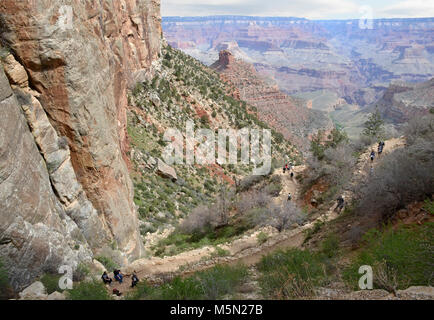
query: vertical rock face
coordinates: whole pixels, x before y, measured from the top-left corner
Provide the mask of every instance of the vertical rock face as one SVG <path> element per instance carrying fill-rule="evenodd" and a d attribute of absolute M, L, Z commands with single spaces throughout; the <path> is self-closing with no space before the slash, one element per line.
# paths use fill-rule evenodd
<path fill-rule="evenodd" d="M 10 86 L 1 66 L 0 69 L 0 220 L 0 256 L 6 257 L 5 262 L 14 288 L 18 289 L 29 283 L 42 272 L 57 271 L 57 266 L 65 263 L 76 267 L 79 261 L 91 261 L 92 253 L 81 231 L 67 214 L 53 191 L 45 162 L 39 151 L 31 133 L 20 105 Z"/>
<path fill-rule="evenodd" d="M 158 0 L 102 0 L 26 1 L 2 0 L 0 4 L 0 28 L 2 44 L 10 50 L 16 58 L 18 66 L 12 61 L 13 56 L 7 57 L 4 62 L 10 84 L 29 95 L 30 103 L 21 103 L 31 130 L 40 152 L 38 160 L 30 159 L 26 165 L 30 171 L 45 161 L 48 171 L 43 174 L 51 180 L 51 191 L 57 197 L 46 201 L 39 200 L 41 183 L 34 181 L 28 181 L 29 192 L 46 206 L 53 202 L 52 208 L 45 210 L 45 218 L 54 220 L 62 214 L 71 219 L 95 252 L 105 244 L 115 242 L 126 258 L 132 259 L 141 255 L 143 248 L 138 229 L 138 221 L 133 202 L 133 190 L 124 159 L 127 148 L 126 125 L 127 87 L 146 72 L 158 57 L 160 50 L 161 26 L 160 5 Z M 10 191 L 17 200 L 9 218 L 18 217 L 25 219 L 24 209 L 36 208 L 25 195 L 16 196 L 13 189 L 26 187 L 24 181 L 18 180 L 11 184 L 2 186 L 3 190 Z M 2 137 L 16 138 L 14 126 L 7 130 L 2 126 Z M 70 153 L 59 148 L 52 148 L 53 141 L 64 142 Z M 24 165 L 18 156 L 16 172 Z M 30 129 L 22 123 L 23 131 Z M 1 203 L 1 217 L 5 214 Z M 25 133 L 31 138 L 30 131 Z"/>

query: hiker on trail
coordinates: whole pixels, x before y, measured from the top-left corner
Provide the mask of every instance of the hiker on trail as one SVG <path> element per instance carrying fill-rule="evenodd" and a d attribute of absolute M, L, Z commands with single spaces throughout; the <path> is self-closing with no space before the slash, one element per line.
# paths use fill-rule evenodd
<path fill-rule="evenodd" d="M 139 280 L 136 274 L 136 271 L 134 271 L 132 277 L 132 281 L 131 288 L 134 288 L 137 284 L 139 281 Z"/>
<path fill-rule="evenodd" d="M 339 211 L 337 212 L 340 213 L 344 206 L 345 201 L 343 197 L 341 196 L 340 195 L 337 199 L 337 207 L 336 205 L 335 211 Z"/>
<path fill-rule="evenodd" d="M 121 285 L 123 281 L 123 276 L 120 270 L 114 270 L 114 272 L 113 270 L 114 278 L 117 282 L 118 281 Z"/>
<path fill-rule="evenodd" d="M 293 166 L 293 165 L 291 162 L 289 165 L 289 169 L 287 170 L 292 170 Z"/>
<path fill-rule="evenodd" d="M 112 281 L 112 279 L 108 276 L 107 272 L 104 272 L 101 278 L 103 280 L 104 284 L 108 284 L 110 285 Z"/>
<path fill-rule="evenodd" d="M 287 166 L 286 164 L 283 168 L 283 174 L 285 174 Z"/>
<path fill-rule="evenodd" d="M 374 150 L 372 150 L 370 155 L 371 161 L 372 163 L 374 161 L 375 155 L 376 155 Z"/>
<path fill-rule="evenodd" d="M 379 144 L 378 150 L 378 154 L 381 155 L 385 146 L 385 143 L 381 141 Z"/>
<path fill-rule="evenodd" d="M 292 200 L 292 196 L 290 192 L 288 195 L 287 201 L 291 201 Z"/>

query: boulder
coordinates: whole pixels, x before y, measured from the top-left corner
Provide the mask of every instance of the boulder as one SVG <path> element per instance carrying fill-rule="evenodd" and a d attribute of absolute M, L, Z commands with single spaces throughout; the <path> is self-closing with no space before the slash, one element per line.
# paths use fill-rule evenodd
<path fill-rule="evenodd" d="M 159 107 L 161 105 L 161 101 L 158 95 L 159 94 L 153 93 L 152 93 L 149 98 L 150 98 L 151 102 L 153 103 L 155 107 Z"/>
<path fill-rule="evenodd" d="M 434 300 L 434 287 L 420 286 L 412 286 L 405 290 L 398 290 L 396 294 L 399 299 L 410 300 Z"/>
<path fill-rule="evenodd" d="M 60 293 L 56 291 L 54 292 L 49 295 L 48 294 L 47 300 L 66 300 L 66 296 L 62 293 Z"/>
<path fill-rule="evenodd" d="M 100 261 L 94 259 L 92 263 L 92 267 L 95 271 L 96 272 L 101 273 L 101 274 L 107 271 L 103 264 L 99 262 Z"/>
<path fill-rule="evenodd" d="M 47 294 L 46 289 L 42 283 L 42 282 L 38 281 L 36 282 L 35 282 L 25 289 L 20 293 L 19 294 L 20 300 L 46 300 L 47 298 Z"/>
<path fill-rule="evenodd" d="M 171 179 L 173 181 L 177 181 L 177 175 L 175 169 L 165 163 L 160 159 L 158 159 L 157 169 L 157 173 L 161 176 L 165 178 Z"/>

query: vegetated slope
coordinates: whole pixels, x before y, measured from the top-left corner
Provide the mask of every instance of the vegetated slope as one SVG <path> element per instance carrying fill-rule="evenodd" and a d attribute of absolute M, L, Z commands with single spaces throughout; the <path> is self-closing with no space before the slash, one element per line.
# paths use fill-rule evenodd
<path fill-rule="evenodd" d="M 234 98 L 231 94 L 235 89 L 225 83 L 221 82 L 217 74 L 196 60 L 166 45 L 162 52 L 162 58 L 154 76 L 136 85 L 129 95 L 130 108 L 128 115 L 128 133 L 130 145 L 131 173 L 135 188 L 134 199 L 140 215 L 141 232 L 145 239 L 145 244 L 149 254 L 154 254 L 155 245 L 173 231 L 174 227 L 196 207 L 203 203 L 212 204 L 223 189 L 235 187 L 243 177 L 251 175 L 254 167 L 252 163 L 247 164 L 203 165 L 176 164 L 161 171 L 158 164 L 162 162 L 162 153 L 168 142 L 163 140 L 164 133 L 170 128 L 178 129 L 185 138 L 186 131 L 186 121 L 193 120 L 196 129 L 207 128 L 215 131 L 219 129 L 255 129 L 269 128 L 266 124 L 258 120 L 250 105 Z M 272 150 L 273 166 L 290 160 L 295 163 L 300 157 L 296 149 L 279 133 L 272 131 Z M 240 155 L 240 145 L 237 145 L 238 153 Z"/>
<path fill-rule="evenodd" d="M 321 111 L 309 109 L 304 103 L 289 96 L 281 92 L 277 86 L 267 83 L 266 79 L 259 76 L 252 65 L 235 58 L 230 51 L 224 50 L 220 52 L 219 60 L 210 66 L 221 73 L 222 79 L 234 85 L 237 89 L 241 99 L 256 107 L 258 117 L 280 132 L 282 132 L 286 138 L 292 141 L 300 147 L 306 149 L 309 143 L 309 138 L 320 129 L 327 131 L 331 131 L 333 125 L 329 118 Z"/>
<path fill-rule="evenodd" d="M 228 297 L 271 298 L 312 298 L 335 299 L 376 299 L 381 298 L 396 299 L 393 295 L 386 291 L 377 291 L 370 293 L 352 293 L 353 287 L 358 281 L 352 273 L 353 265 L 348 265 L 348 261 L 353 259 L 345 244 L 341 243 L 341 237 L 334 234 L 344 224 L 349 222 L 348 218 L 352 202 L 359 198 L 354 189 L 354 185 L 366 183 L 370 172 L 366 168 L 369 162 L 370 149 L 360 157 L 354 169 L 354 175 L 348 183 L 344 194 L 348 207 L 341 217 L 334 212 L 335 202 L 329 203 L 330 207 L 324 215 L 312 212 L 312 220 L 306 224 L 280 233 L 261 228 L 256 232 L 245 236 L 241 239 L 219 245 L 227 253 L 220 257 L 208 249 L 190 251 L 175 256 L 138 261 L 128 269 L 138 271 L 141 277 L 160 281 L 167 275 L 183 275 L 187 279 L 164 280 L 160 289 L 166 291 L 165 286 L 170 285 L 176 287 L 193 279 L 209 268 L 215 272 L 212 267 L 217 264 L 228 264 L 236 269 L 240 263 L 250 266 L 247 278 L 240 283 L 248 286 L 248 290 L 238 283 L 232 290 L 227 292 Z M 385 157 L 397 150 L 402 150 L 404 147 L 402 139 L 386 141 Z M 365 248 L 377 254 L 374 247 L 378 241 L 394 242 L 393 235 L 385 234 L 384 239 L 372 238 L 371 246 Z M 153 298 L 149 290 L 143 291 L 142 287 L 135 291 L 135 298 Z M 280 170 L 276 174 L 288 180 L 284 191 L 293 190 L 294 181 L 288 176 L 282 176 Z M 410 298 L 409 293 L 399 292 L 398 298 Z M 343 269 L 349 277 L 347 285 L 342 279 Z M 183 299 L 187 299 L 196 293 L 187 290 Z M 382 166 L 383 161 L 379 160 L 374 163 L 374 168 Z M 282 270 L 289 267 L 294 269 L 292 275 Z M 426 277 L 411 283 L 425 284 Z M 404 281 L 396 289 L 407 289 Z M 223 276 L 219 281 L 228 281 L 227 275 Z M 265 232 L 264 242 L 260 234 Z M 333 268 L 331 264 L 337 264 L 339 268 Z M 391 255 L 392 260 L 400 257 Z M 286 249 L 281 252 L 276 249 Z M 297 167 L 296 172 L 301 173 Z M 375 283 L 381 287 L 380 282 Z M 415 243 L 409 243 L 410 247 Z M 130 290 L 123 286 L 124 290 Z"/>

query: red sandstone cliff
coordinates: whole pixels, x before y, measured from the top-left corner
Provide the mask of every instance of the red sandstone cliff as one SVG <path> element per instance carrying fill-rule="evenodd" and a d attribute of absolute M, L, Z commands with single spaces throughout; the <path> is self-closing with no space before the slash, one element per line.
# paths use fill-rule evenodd
<path fill-rule="evenodd" d="M 0 5 L 0 21 L 1 41 L 3 48 L 13 54 L 6 57 L 4 64 L 6 74 L 17 97 L 30 95 L 23 101 L 18 101 L 25 113 L 29 127 L 48 170 L 37 175 L 49 176 L 51 183 L 41 191 L 39 180 L 30 174 L 26 184 L 11 185 L 0 179 L 0 236 L 12 239 L 9 245 L 0 247 L 0 253 L 7 261 L 8 266 L 16 265 L 16 270 L 29 270 L 26 278 L 31 278 L 41 272 L 45 254 L 56 255 L 60 261 L 66 259 L 57 247 L 73 245 L 65 239 L 58 239 L 55 246 L 47 238 L 47 250 L 41 250 L 32 240 L 32 225 L 39 222 L 49 230 L 54 228 L 51 222 L 66 213 L 73 222 L 67 222 L 78 227 L 94 253 L 114 242 L 124 260 L 136 258 L 142 254 L 143 247 L 138 228 L 138 220 L 133 201 L 133 191 L 124 157 L 127 146 L 126 135 L 126 125 L 127 87 L 146 73 L 160 52 L 161 29 L 160 5 L 159 0 L 120 1 L 72 0 L 67 7 L 56 1 L 32 1 L 1 0 Z M 54 201 L 51 209 L 38 218 L 36 213 L 39 209 L 34 207 L 35 217 L 27 214 L 29 203 L 24 197 L 14 202 L 6 201 L 12 187 L 18 195 L 26 186 L 36 192 L 25 197 L 41 198 L 46 197 Z M 21 249 L 12 245 L 18 219 L 29 225 L 29 230 L 23 229 Z M 39 262 L 19 258 L 23 249 L 41 257 Z M 10 162 L 1 167 L 3 172 L 15 172 L 16 163 Z M 66 136 L 67 152 L 56 146 Z M 26 165 L 36 172 L 44 169 L 29 161 Z M 17 273 L 11 278 L 18 279 L 15 286 L 19 287 L 25 279 Z M 7 140 L 16 133 L 12 132 L 2 132 L 2 138 Z M 17 145 L 17 152 L 29 152 L 28 147 Z M 0 159 L 7 150 L 1 148 Z M 26 78 L 22 83 L 16 83 L 21 77 Z M 78 258 L 68 257 L 77 263 Z M 69 9 L 73 16 L 66 16 Z M 24 159 L 14 159 L 19 162 Z"/>

